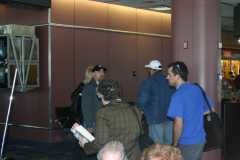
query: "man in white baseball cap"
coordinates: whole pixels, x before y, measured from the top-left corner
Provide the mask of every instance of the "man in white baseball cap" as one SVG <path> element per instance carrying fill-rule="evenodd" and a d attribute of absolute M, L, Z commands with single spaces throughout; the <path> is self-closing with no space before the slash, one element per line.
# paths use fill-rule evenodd
<path fill-rule="evenodd" d="M 142 111 L 143 111 L 147 121 L 149 128 L 149 135 L 151 139 L 155 142 L 158 142 L 162 144 L 171 144 L 172 142 L 172 121 L 170 121 L 167 117 L 167 112 L 168 110 L 171 97 L 174 91 L 175 90 L 168 85 L 168 81 L 164 75 L 162 73 L 162 65 L 160 61 L 158 60 L 153 60 L 148 63 L 150 64 L 145 65 L 145 68 L 147 68 L 149 72 L 149 77 L 144 80 L 141 85 L 138 93 L 138 97 L 137 101 L 138 105 Z"/>

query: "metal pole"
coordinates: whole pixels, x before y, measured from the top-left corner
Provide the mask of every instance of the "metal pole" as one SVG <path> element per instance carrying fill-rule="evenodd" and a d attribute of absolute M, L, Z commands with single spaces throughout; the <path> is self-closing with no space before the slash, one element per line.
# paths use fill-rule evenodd
<path fill-rule="evenodd" d="M 3 136 L 2 140 L 1 151 L 1 158 L 0 156 L 1 160 L 5 159 L 3 157 L 3 152 L 5 140 L 7 130 L 9 118 L 11 109 L 11 106 L 13 98 L 13 94 L 15 86 L 16 81 L 17 71 L 18 71 L 16 67 L 15 71 L 13 83 L 11 93 L 9 100 L 9 103 L 7 115 L 5 125 Z"/>

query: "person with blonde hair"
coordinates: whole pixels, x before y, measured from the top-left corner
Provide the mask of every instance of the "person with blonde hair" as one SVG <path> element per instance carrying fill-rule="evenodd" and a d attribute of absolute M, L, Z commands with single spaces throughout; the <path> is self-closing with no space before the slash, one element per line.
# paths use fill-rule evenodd
<path fill-rule="evenodd" d="M 84 79 L 83 82 L 83 84 L 87 85 L 85 84 L 87 84 L 92 80 L 93 76 L 93 72 L 92 71 L 94 67 L 95 66 L 91 65 L 86 68 Z"/>
<path fill-rule="evenodd" d="M 97 159 L 100 160 L 127 160 L 127 156 L 125 154 L 124 148 L 123 144 L 119 141 L 111 141 L 104 145 L 104 147 L 98 152 Z"/>
<path fill-rule="evenodd" d="M 100 107 L 101 103 L 96 94 L 96 89 L 98 85 L 105 77 L 105 73 L 107 70 L 103 65 L 97 64 L 92 69 L 92 77 L 89 83 L 86 84 L 83 89 L 82 94 L 82 98 L 81 105 L 83 116 L 83 123 L 84 127 L 85 127 L 92 132 L 94 132 L 96 123 L 96 114 L 98 110 Z M 87 77 L 84 81 L 88 81 Z"/>
<path fill-rule="evenodd" d="M 168 145 L 162 145 L 158 143 L 157 143 L 153 145 L 152 145 L 144 150 L 143 152 L 140 160 L 183 160 L 180 150 L 178 148 Z"/>
<path fill-rule="evenodd" d="M 72 111 L 75 116 L 76 121 L 81 122 L 79 123 L 83 123 L 83 118 L 81 104 L 82 97 L 82 93 L 84 86 L 88 84 L 92 80 L 93 74 L 92 69 L 95 67 L 91 65 L 86 68 L 86 69 L 84 78 L 82 82 L 80 82 L 80 83 L 76 89 L 72 92 L 71 97 L 72 105 L 71 103 Z"/>
<path fill-rule="evenodd" d="M 94 67 L 95 66 L 91 65 L 86 68 L 83 80 L 80 83 L 76 89 L 72 92 L 71 96 L 72 104 L 71 103 L 72 111 L 74 116 L 74 120 L 81 124 L 83 124 L 83 120 L 82 103 L 82 94 L 84 87 L 90 83 L 93 77 L 93 73 L 92 71 Z M 93 156 L 94 157 L 89 157 L 85 155 L 83 150 L 79 150 L 79 145 L 74 143 L 73 155 L 73 159 L 84 159 L 88 160 L 96 158 Z"/>

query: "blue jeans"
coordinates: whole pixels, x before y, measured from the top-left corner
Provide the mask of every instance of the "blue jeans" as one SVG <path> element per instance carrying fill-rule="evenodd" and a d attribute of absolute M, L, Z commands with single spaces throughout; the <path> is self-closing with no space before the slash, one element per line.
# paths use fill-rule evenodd
<path fill-rule="evenodd" d="M 149 125 L 149 135 L 150 137 L 155 143 L 158 142 L 161 144 L 172 144 L 173 125 L 172 121 L 168 121 L 158 124 Z"/>
<path fill-rule="evenodd" d="M 206 144 L 197 144 L 185 145 L 181 145 L 180 143 L 179 147 L 180 149 L 184 160 L 201 160 L 204 146 Z"/>

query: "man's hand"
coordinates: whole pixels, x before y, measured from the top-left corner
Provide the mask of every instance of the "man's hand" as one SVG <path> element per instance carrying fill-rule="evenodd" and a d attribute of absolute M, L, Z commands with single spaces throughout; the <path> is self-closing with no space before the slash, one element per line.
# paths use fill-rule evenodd
<path fill-rule="evenodd" d="M 74 123 L 72 127 L 74 129 L 80 126 L 78 123 Z"/>
<path fill-rule="evenodd" d="M 83 149 L 84 147 L 84 145 L 88 142 L 87 139 L 82 136 L 80 136 L 79 140 L 79 144 Z"/>
<path fill-rule="evenodd" d="M 95 130 L 93 129 L 95 128 L 87 128 L 88 131 L 93 134 Z"/>
<path fill-rule="evenodd" d="M 76 132 L 76 128 L 80 126 L 78 123 L 74 123 L 71 129 L 71 131 L 72 131 L 74 135 L 79 141 L 80 146 L 83 148 L 86 143 L 88 142 L 86 138 L 83 137 L 83 136 Z"/>

